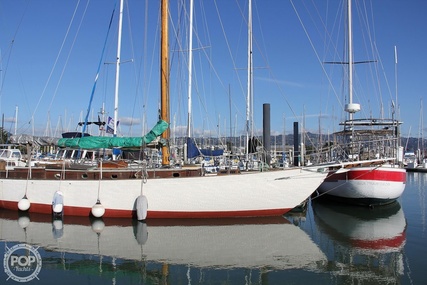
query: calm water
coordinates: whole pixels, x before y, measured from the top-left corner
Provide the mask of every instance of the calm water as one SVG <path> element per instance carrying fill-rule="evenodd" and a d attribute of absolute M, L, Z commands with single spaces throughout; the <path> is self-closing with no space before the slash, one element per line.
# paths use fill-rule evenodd
<path fill-rule="evenodd" d="M 98 220 L 92 221 L 87 218 L 64 217 L 64 221 L 52 221 L 50 216 L 36 215 L 20 216 L 15 212 L 0 211 L 0 252 L 3 268 L 0 273 L 0 284 L 15 284 L 32 278 L 29 284 L 281 284 L 427 284 L 426 195 L 427 173 L 408 173 L 407 188 L 398 203 L 373 209 L 354 207 L 343 207 L 316 200 L 310 203 L 305 213 L 289 215 L 284 218 L 201 221 L 153 221 L 145 224 L 127 220 Z"/>

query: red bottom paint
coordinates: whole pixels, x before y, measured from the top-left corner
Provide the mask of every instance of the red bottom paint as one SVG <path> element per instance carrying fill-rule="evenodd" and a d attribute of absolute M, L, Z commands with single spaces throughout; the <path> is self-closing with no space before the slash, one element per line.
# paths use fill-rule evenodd
<path fill-rule="evenodd" d="M 190 218 L 232 218 L 255 217 L 268 217 L 281 216 L 293 209 L 282 209 L 249 210 L 239 211 L 211 211 L 209 212 L 205 211 L 191 212 L 169 211 L 152 211 L 148 210 L 147 219 L 155 218 L 158 219 L 164 219 L 177 218 L 181 219 Z M 103 217 L 108 218 L 136 218 L 136 211 L 106 209 Z M 91 216 L 91 208 L 64 206 L 64 216 L 78 216 L 87 217 Z M 50 214 L 52 213 L 52 207 L 51 205 L 31 203 L 30 209 L 27 211 L 31 213 Z M 0 208 L 19 211 L 17 202 L 5 201 L 0 201 Z"/>

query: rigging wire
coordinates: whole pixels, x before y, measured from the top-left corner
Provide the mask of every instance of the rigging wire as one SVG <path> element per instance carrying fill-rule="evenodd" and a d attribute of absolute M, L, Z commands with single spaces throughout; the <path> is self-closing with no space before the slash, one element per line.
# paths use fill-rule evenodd
<path fill-rule="evenodd" d="M 68 37 L 68 34 L 70 30 L 71 26 L 74 21 L 74 17 L 75 17 L 78 6 L 79 6 L 80 0 L 79 0 L 76 5 L 76 7 L 73 14 L 72 19 L 67 29 L 67 31 L 62 42 L 61 46 L 56 58 L 53 66 L 46 82 L 41 95 L 34 109 L 33 113 L 31 117 L 31 119 L 32 121 L 34 117 L 37 110 L 46 91 L 48 85 L 52 77 L 54 71 L 58 62 L 60 55 L 62 52 L 63 47 L 64 49 L 65 42 Z"/>
<path fill-rule="evenodd" d="M 2 109 L 1 106 L 2 106 L 1 101 L 3 93 L 4 82 L 5 82 L 6 77 L 9 64 L 12 52 L 12 51 L 15 41 L 17 35 L 27 11 L 30 3 L 30 1 L 27 1 L 27 5 L 26 5 L 23 13 L 22 14 L 17 27 L 15 31 L 8 47 L 8 50 L 6 50 L 5 54 L 7 54 L 7 58 L 5 67 L 3 75 L 0 74 L 0 110 Z M 2 66 L 3 62 L 4 59 L 2 54 L 0 52 L 0 66 Z M 1 71 L 3 71 L 3 68 L 1 68 Z"/>
<path fill-rule="evenodd" d="M 140 76 L 141 72 L 141 68 L 137 69 L 136 65 L 133 65 L 136 84 L 135 91 L 134 102 L 131 113 L 131 118 L 132 118 L 129 125 L 129 136 L 132 136 L 132 129 L 134 125 L 136 122 L 133 118 L 136 111 L 138 105 L 137 103 L 139 90 L 140 88 L 140 81 L 138 80 Z M 134 43 L 133 37 L 131 21 L 130 16 L 129 2 L 127 1 L 125 3 L 126 5 L 126 9 L 128 17 L 128 23 L 131 46 L 131 51 L 132 57 L 131 55 L 132 61 L 135 57 L 136 59 L 133 41 Z M 145 134 L 142 131 L 141 135 Z M 147 21 L 147 18 L 144 20 Z M 143 62 L 143 60 L 140 61 Z"/>
<path fill-rule="evenodd" d="M 87 127 L 88 119 L 91 108 L 91 106 L 96 88 L 97 83 L 99 76 L 99 74 L 102 63 L 104 57 L 105 49 L 107 45 L 107 40 L 110 33 L 111 28 L 116 8 L 117 2 L 116 2 L 111 16 L 108 28 L 107 33 L 101 55 L 97 70 L 90 98 L 84 123 L 82 130 L 82 136 L 83 136 L 85 132 Z"/>
<path fill-rule="evenodd" d="M 18 25 L 13 35 L 12 39 L 9 44 L 8 49 L 8 50 L 4 53 L 8 55 L 7 58 L 5 72 L 1 81 L 0 92 L 0 97 L 2 96 L 2 92 L 4 84 L 4 80 L 6 76 L 6 72 L 8 68 L 7 68 L 9 64 L 12 51 L 15 41 L 17 35 L 27 11 L 30 3 L 30 1 L 27 1 L 27 5 L 26 5 L 23 13 L 18 23 Z M 0 64 L 2 64 L 4 59 L 2 54 L 0 54 Z"/>
<path fill-rule="evenodd" d="M 78 35 L 89 5 L 90 0 L 87 3 L 85 8 L 80 22 L 76 33 L 70 48 L 70 50 L 67 57 L 63 68 L 61 73 L 57 84 L 53 94 L 54 94 L 48 108 L 48 111 L 50 111 L 54 100 L 57 94 L 58 89 L 62 78 L 65 72 L 66 67 L 68 63 L 69 59 L 71 55 L 71 52 L 77 39 L 77 35 Z M 65 37 L 63 43 L 64 44 L 73 22 L 79 5 L 80 1 L 78 1 L 71 21 L 67 30 L 66 36 Z M 62 50 L 62 46 L 61 49 L 59 53 L 58 54 L 57 61 Z"/>
<path fill-rule="evenodd" d="M 332 81 L 325 68 L 319 54 L 316 49 L 312 40 L 309 34 L 305 25 L 304 24 L 298 11 L 292 0 L 290 0 L 292 6 L 301 25 L 313 50 L 318 61 L 332 89 L 332 90 L 336 97 L 338 101 L 341 108 L 344 109 L 344 107 L 341 101 L 338 96 L 338 92 L 336 90 L 333 86 Z M 287 100 L 288 106 L 289 104 Z"/>

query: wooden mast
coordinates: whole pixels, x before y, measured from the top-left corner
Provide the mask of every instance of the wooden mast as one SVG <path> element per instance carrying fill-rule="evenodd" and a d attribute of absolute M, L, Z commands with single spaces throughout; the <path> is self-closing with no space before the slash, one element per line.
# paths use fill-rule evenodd
<path fill-rule="evenodd" d="M 161 111 L 160 113 L 161 119 L 165 121 L 170 125 L 169 84 L 169 64 L 168 55 L 169 51 L 168 49 L 169 45 L 168 38 L 168 0 L 161 0 L 161 19 L 162 24 L 161 29 L 161 89 Z M 170 164 L 169 156 L 170 156 L 169 144 L 170 132 L 170 127 L 162 135 L 162 137 L 165 141 L 165 145 L 162 146 L 162 166 L 169 166 Z"/>

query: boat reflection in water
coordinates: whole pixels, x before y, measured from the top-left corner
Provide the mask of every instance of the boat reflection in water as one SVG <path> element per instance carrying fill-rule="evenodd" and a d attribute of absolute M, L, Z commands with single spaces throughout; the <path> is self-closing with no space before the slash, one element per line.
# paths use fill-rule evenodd
<path fill-rule="evenodd" d="M 236 268 L 259 269 L 261 274 L 274 270 L 300 269 L 311 271 L 318 271 L 326 266 L 327 260 L 325 255 L 305 232 L 282 217 L 212 220 L 147 220 L 146 224 L 133 220 L 108 219 L 91 221 L 87 218 L 69 217 L 65 215 L 64 220 L 52 220 L 51 216 L 31 213 L 30 215 L 17 217 L 17 213 L 1 210 L 0 215 L 0 239 L 7 243 L 12 242 L 26 243 L 36 246 L 51 254 L 48 258 L 52 261 L 52 253 L 56 253 L 57 259 L 64 256 L 69 258 L 68 263 L 72 263 L 71 256 L 81 255 L 90 256 L 93 268 L 98 268 L 101 261 L 114 260 L 115 264 L 130 262 L 126 267 L 130 271 L 137 272 L 142 281 L 150 275 L 149 267 L 154 275 L 167 275 L 168 280 L 175 280 L 173 274 L 178 275 L 177 270 L 172 270 L 169 266 L 184 265 L 187 270 L 194 269 L 198 272 L 204 268 L 213 269 L 232 269 Z M 179 275 L 180 279 L 185 278 L 186 273 Z M 103 275 L 109 270 L 104 268 Z M 88 266 L 87 259 L 83 266 Z M 168 270 L 164 270 L 164 266 L 168 266 Z"/>
<path fill-rule="evenodd" d="M 347 205 L 338 205 L 324 199 L 320 199 L 312 201 L 315 222 L 322 236 L 326 234 L 326 238 L 320 238 L 319 244 L 331 261 L 328 270 L 335 276 L 337 283 L 347 283 L 356 284 L 363 281 L 368 281 L 374 284 L 398 284 L 400 278 L 404 273 L 403 252 L 406 241 L 406 221 L 403 210 L 398 202 L 370 209 Z"/>

